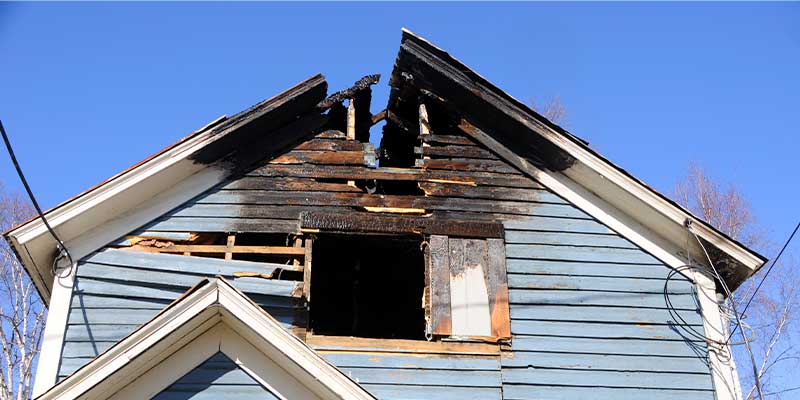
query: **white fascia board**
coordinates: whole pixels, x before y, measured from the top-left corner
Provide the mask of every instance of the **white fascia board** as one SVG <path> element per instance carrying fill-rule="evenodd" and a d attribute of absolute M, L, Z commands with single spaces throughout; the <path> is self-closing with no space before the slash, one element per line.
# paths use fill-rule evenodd
<path fill-rule="evenodd" d="M 180 349 L 191 343 L 219 322 L 231 327 L 231 331 L 258 345 L 256 349 L 275 361 L 290 374 L 324 400 L 375 400 L 375 398 L 297 338 L 283 328 L 276 320 L 221 278 L 208 281 L 192 289 L 134 332 L 86 365 L 41 395 L 37 400 L 107 399 L 162 362 Z M 215 349 L 220 349 L 224 343 L 219 343 Z"/>
<path fill-rule="evenodd" d="M 696 223 L 691 226 L 702 238 L 729 255 L 754 272 L 766 261 L 753 252 L 725 237 L 711 228 L 703 221 L 684 209 L 671 203 L 650 188 L 623 173 L 608 162 L 599 158 L 574 142 L 552 131 L 547 138 L 571 154 L 579 162 L 562 172 L 567 176 L 610 202 L 621 210 L 638 217 L 637 219 L 647 224 L 653 223 L 655 228 L 674 242 L 679 242 L 685 239 L 685 221 L 688 219 Z M 700 257 L 699 248 L 695 247 Z"/>

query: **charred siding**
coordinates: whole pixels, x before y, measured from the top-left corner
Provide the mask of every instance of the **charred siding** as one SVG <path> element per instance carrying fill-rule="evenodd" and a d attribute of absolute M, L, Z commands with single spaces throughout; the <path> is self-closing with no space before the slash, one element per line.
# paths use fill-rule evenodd
<path fill-rule="evenodd" d="M 333 130 L 309 135 L 307 140 L 207 192 L 141 229 L 166 235 L 211 232 L 301 234 L 301 216 L 322 213 L 357 219 L 384 209 L 418 210 L 436 221 L 471 221 L 503 226 L 492 234 L 505 236 L 512 340 L 502 351 L 470 354 L 397 349 L 352 347 L 346 343 L 312 346 L 381 399 L 516 399 L 555 398 L 566 399 L 635 397 L 713 399 L 705 345 L 692 333 L 702 335 L 703 328 L 691 282 L 516 169 L 447 123 L 424 137 L 409 131 L 397 143 L 412 144 L 405 164 L 391 168 L 376 166 L 374 149 L 368 144 L 345 140 L 344 133 Z M 276 267 L 268 264 L 106 249 L 82 260 L 78 267 L 76 287 L 62 356 L 61 377 L 71 372 L 142 324 L 203 276 L 224 275 L 290 329 L 305 330 L 301 282 L 233 277 L 240 267 L 248 271 L 269 273 Z"/>

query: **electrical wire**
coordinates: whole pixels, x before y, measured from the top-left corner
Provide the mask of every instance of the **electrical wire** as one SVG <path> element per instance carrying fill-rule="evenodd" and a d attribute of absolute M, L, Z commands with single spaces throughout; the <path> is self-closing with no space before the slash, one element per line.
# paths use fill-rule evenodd
<path fill-rule="evenodd" d="M 72 267 L 74 263 L 73 259 L 63 242 L 58 236 L 45 217 L 21 169 L 1 120 L 0 121 L 0 133 L 1 133 L 6 147 L 12 162 L 21 181 L 35 209 L 49 232 L 56 241 L 61 254 L 54 259 L 53 267 L 53 274 L 57 275 L 56 267 L 58 259 L 65 255 L 69 262 L 69 268 L 67 275 L 71 272 Z"/>
<path fill-rule="evenodd" d="M 717 270 L 708 252 L 697 234 L 692 230 L 690 221 L 686 221 L 689 222 L 686 226 L 689 232 L 694 236 L 704 253 L 714 274 L 725 292 L 730 303 L 733 313 L 738 325 L 742 325 L 741 314 L 738 313 L 732 294 L 727 285 Z M 742 330 L 742 335 L 745 347 L 750 359 L 754 376 L 755 384 L 757 391 L 760 400 L 764 399 L 762 387 L 758 373 L 758 369 L 750 344 Z"/>
<path fill-rule="evenodd" d="M 778 254 L 769 267 L 749 299 L 746 304 L 742 312 L 742 315 L 746 315 L 746 311 L 760 289 L 762 285 L 773 268 L 776 264 L 778 260 L 784 252 L 795 235 L 800 227 L 800 221 L 798 223 Z M 728 340 L 732 337 L 738 327 L 738 324 L 732 331 Z"/>

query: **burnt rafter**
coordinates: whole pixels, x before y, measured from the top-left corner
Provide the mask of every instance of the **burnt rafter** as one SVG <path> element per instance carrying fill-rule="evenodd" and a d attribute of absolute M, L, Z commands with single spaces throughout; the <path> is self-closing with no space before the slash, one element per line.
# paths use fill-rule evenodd
<path fill-rule="evenodd" d="M 334 105 L 334 104 L 339 103 L 347 99 L 351 99 L 358 93 L 368 89 L 373 85 L 379 82 L 380 78 L 380 74 L 370 74 L 372 75 L 367 75 L 356 81 L 352 87 L 338 91 L 332 94 L 318 104 L 317 108 L 321 110 L 326 110 Z"/>
<path fill-rule="evenodd" d="M 574 158 L 535 132 L 550 129 L 565 132 L 520 103 L 499 94 L 491 85 L 475 74 L 456 67 L 448 54 L 443 52 L 438 53 L 430 46 L 416 40 L 410 36 L 405 36 L 394 72 L 389 84 L 399 89 L 391 91 L 393 95 L 399 95 L 405 91 L 400 88 L 411 86 L 415 87 L 417 92 L 427 93 L 429 97 L 436 97 L 447 100 L 447 104 L 462 115 L 467 116 L 478 126 L 484 128 L 493 127 L 497 135 L 497 140 L 533 159 L 542 159 L 541 167 L 558 171 L 566 169 L 574 163 Z M 402 102 L 399 98 L 392 98 L 388 104 L 398 104 Z"/>

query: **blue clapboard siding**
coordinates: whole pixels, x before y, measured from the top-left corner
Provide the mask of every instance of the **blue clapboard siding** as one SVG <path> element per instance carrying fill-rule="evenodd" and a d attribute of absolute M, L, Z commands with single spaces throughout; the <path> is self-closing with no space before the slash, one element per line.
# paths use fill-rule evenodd
<path fill-rule="evenodd" d="M 554 219 L 530 218 L 506 222 L 506 246 L 512 337 L 511 348 L 503 352 L 501 363 L 504 399 L 611 399 L 634 398 L 663 399 L 714 399 L 712 381 L 707 363 L 707 349 L 703 339 L 703 322 L 692 282 L 598 222 L 589 219 L 569 220 L 560 230 Z"/>
<path fill-rule="evenodd" d="M 430 399 L 453 400 L 502 400 L 502 385 L 500 371 L 500 361 L 498 355 L 469 355 L 418 353 L 401 353 L 359 350 L 327 351 L 318 349 L 323 356 L 378 398 L 384 400 L 423 400 Z"/>
<path fill-rule="evenodd" d="M 297 282 L 234 277 L 234 272 L 247 272 L 270 273 L 281 266 L 272 264 L 177 255 L 138 252 L 114 249 L 105 249 L 86 258 L 79 263 L 74 292 L 69 314 L 59 373 L 60 379 L 76 370 L 132 332 L 205 277 L 223 276 L 288 328 L 295 326 L 305 327 L 305 308 L 297 296 L 301 283 Z"/>
<path fill-rule="evenodd" d="M 188 400 L 249 399 L 279 399 L 276 396 L 241 369 L 235 362 L 222 353 L 217 353 L 158 394 L 152 400 Z"/>
<path fill-rule="evenodd" d="M 382 206 L 384 201 L 468 220 L 503 220 L 505 231 L 512 341 L 500 354 L 450 354 L 392 351 L 379 346 L 373 348 L 321 347 L 317 351 L 381 400 L 622 399 L 713 399 L 702 320 L 692 282 L 560 197 L 531 181 L 492 196 L 485 186 L 449 185 L 456 195 L 448 197 L 434 190 L 427 196 L 368 195 L 325 183 L 318 190 L 294 191 L 271 186 L 280 175 L 267 165 L 246 175 L 247 182 L 225 182 L 139 229 L 157 236 L 181 235 L 187 232 L 263 232 L 290 233 L 299 231 L 297 216 L 303 211 L 357 212 L 364 205 Z M 107 250 L 83 260 L 80 266 L 62 357 L 60 376 L 75 370 L 139 326 L 202 277 L 220 274 L 230 278 L 235 271 L 271 272 L 278 266 L 256 263 L 246 265 L 197 257 L 167 256 Z M 289 328 L 297 321 L 299 303 L 290 295 L 296 288 L 292 283 L 242 279 L 234 283 Z M 237 396 L 248 388 L 184 381 L 182 392 L 210 398 L 270 398 L 262 394 Z M 194 390 L 203 385 L 223 392 Z M 495 189 L 513 185 L 490 183 Z M 522 176 L 497 174 L 503 178 Z"/>

